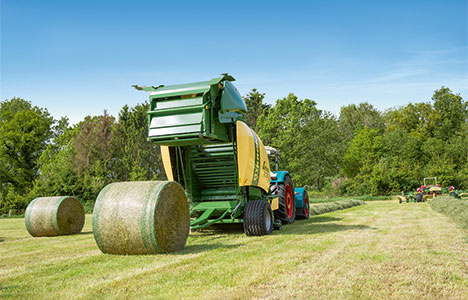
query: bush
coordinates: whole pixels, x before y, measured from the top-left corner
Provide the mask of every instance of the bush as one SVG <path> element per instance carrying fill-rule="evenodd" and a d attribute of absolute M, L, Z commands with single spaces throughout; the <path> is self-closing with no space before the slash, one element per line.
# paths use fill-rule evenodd
<path fill-rule="evenodd" d="M 444 214 L 449 216 L 456 222 L 462 226 L 463 228 L 468 229 L 468 201 L 447 196 L 437 197 L 433 199 L 429 202 L 432 208 L 436 211 Z"/>

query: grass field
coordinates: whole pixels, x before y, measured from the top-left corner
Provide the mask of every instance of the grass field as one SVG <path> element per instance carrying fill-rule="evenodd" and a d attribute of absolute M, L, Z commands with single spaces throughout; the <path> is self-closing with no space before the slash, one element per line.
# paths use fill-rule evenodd
<path fill-rule="evenodd" d="M 364 205 L 313 217 L 309 220 L 296 222 L 269 236 L 259 237 L 247 237 L 240 231 L 208 231 L 191 234 L 185 250 L 174 254 L 147 256 L 121 256 L 103 255 L 96 247 L 91 230 L 91 216 L 87 216 L 85 227 L 81 235 L 47 238 L 31 238 L 26 231 L 22 219 L 0 219 L 0 296 L 6 298 L 53 299 L 94 298 L 121 299 L 244 299 L 248 298 L 269 299 L 309 299 L 313 298 L 354 299 L 468 299 L 468 245 L 465 239 L 466 233 L 448 218 L 432 210 L 427 203 L 399 204 L 395 201 L 372 201 Z"/>

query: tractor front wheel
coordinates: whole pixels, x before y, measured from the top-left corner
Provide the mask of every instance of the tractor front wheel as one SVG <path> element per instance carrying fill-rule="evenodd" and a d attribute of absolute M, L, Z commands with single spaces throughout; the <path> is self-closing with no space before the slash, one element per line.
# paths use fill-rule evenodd
<path fill-rule="evenodd" d="M 269 203 L 263 200 L 255 200 L 248 202 L 244 210 L 244 231 L 247 236 L 261 236 L 271 234 L 273 229 L 273 223 L 271 207 Z"/>

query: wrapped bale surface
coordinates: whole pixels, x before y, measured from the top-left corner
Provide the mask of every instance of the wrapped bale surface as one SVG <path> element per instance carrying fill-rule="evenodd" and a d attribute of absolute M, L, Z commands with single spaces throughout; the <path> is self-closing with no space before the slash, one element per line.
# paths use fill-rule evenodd
<path fill-rule="evenodd" d="M 85 213 L 82 205 L 76 198 L 67 196 L 59 196 L 57 197 L 39 197 L 30 202 L 25 211 L 25 222 L 27 230 L 34 237 L 67 235 L 79 233 L 82 229 L 85 221 Z"/>
<path fill-rule="evenodd" d="M 170 181 L 149 181 L 147 182 L 122 182 L 109 184 L 99 194 L 94 208 L 93 219 L 93 229 L 94 237 L 98 246 L 103 253 L 116 254 L 149 254 L 173 252 L 180 250 L 184 247 L 189 233 L 190 222 L 188 202 L 184 190 L 178 183 Z"/>

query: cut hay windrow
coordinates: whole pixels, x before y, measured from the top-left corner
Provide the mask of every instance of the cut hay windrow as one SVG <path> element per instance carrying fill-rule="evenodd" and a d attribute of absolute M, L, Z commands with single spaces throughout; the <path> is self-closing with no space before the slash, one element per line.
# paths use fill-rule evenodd
<path fill-rule="evenodd" d="M 76 198 L 67 196 L 59 196 L 55 197 L 39 197 L 30 202 L 25 211 L 25 224 L 28 232 L 34 237 L 53 236 L 66 235 L 79 233 L 83 227 L 85 219 L 85 213 L 82 205 Z"/>
<path fill-rule="evenodd" d="M 325 203 L 314 204 L 310 205 L 310 215 L 317 215 L 348 208 L 365 204 L 365 202 L 361 200 L 358 200 L 350 199 L 348 200 L 341 200 L 333 202 Z"/>
<path fill-rule="evenodd" d="M 169 181 L 149 181 L 145 182 L 122 182 L 110 184 L 101 191 L 96 201 L 93 214 L 93 230 L 95 241 L 102 252 L 110 254 L 151 254 L 171 252 L 181 250 L 185 245 L 189 231 L 190 223 L 188 202 L 184 190 L 178 183 Z"/>
<path fill-rule="evenodd" d="M 449 216 L 456 222 L 466 229 L 468 229 L 468 200 L 459 199 L 447 196 L 439 196 L 441 197 L 436 197 L 429 201 L 430 206 L 436 211 L 444 214 Z"/>

